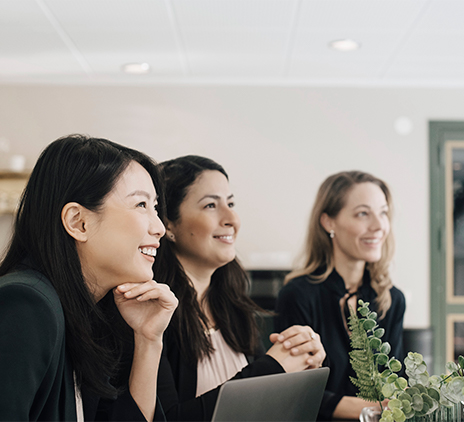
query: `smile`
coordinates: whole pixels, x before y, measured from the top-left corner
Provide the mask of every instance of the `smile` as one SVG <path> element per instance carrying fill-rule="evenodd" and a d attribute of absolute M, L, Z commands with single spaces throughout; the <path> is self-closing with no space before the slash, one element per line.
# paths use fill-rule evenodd
<path fill-rule="evenodd" d="M 380 243 L 381 239 L 379 238 L 375 239 L 363 239 L 363 242 L 370 244 L 376 244 Z"/>
<path fill-rule="evenodd" d="M 141 248 L 139 248 L 139 252 L 140 252 L 145 255 L 153 257 L 155 257 L 157 253 L 157 250 L 154 248 L 148 248 L 144 247 L 143 249 Z"/>
<path fill-rule="evenodd" d="M 215 238 L 231 241 L 233 240 L 233 236 L 231 235 L 227 235 L 229 236 L 214 236 Z"/>

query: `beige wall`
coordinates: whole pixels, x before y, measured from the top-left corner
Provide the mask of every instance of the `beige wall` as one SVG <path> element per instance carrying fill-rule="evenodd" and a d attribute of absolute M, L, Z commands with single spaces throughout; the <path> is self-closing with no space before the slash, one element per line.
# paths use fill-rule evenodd
<path fill-rule="evenodd" d="M 371 172 L 387 181 L 391 186 L 396 206 L 395 230 L 397 241 L 397 251 L 393 270 L 395 283 L 406 293 L 408 305 L 405 323 L 407 327 L 427 327 L 430 321 L 429 302 L 429 217 L 428 120 L 464 120 L 464 89 L 244 87 L 189 86 L 129 87 L 0 87 L 0 137 L 10 140 L 12 153 L 26 154 L 28 167 L 32 167 L 39 153 L 49 142 L 62 135 L 77 132 L 100 136 L 143 150 L 159 161 L 180 155 L 192 153 L 209 156 L 224 165 L 230 176 L 242 221 L 242 228 L 238 245 L 238 254 L 247 268 L 289 268 L 300 249 L 305 234 L 307 218 L 317 187 L 327 175 L 341 170 L 359 169 Z M 408 135 L 398 135 L 394 129 L 394 120 L 401 116 L 408 116 L 412 121 L 415 129 Z M 11 220 L 4 217 L 0 219 L 0 248 L 4 246 L 5 238 Z"/>

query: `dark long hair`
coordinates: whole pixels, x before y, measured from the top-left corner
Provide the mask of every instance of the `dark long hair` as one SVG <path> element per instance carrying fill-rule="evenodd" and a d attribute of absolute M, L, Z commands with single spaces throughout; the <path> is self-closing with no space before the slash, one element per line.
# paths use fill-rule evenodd
<path fill-rule="evenodd" d="M 259 333 L 255 316 L 259 309 L 248 296 L 249 284 L 248 276 L 238 261 L 234 260 L 219 268 L 213 273 L 210 284 L 203 299 L 207 302 L 217 327 L 221 332 L 226 342 L 234 351 L 249 354 L 255 354 L 259 343 Z M 194 364 L 212 352 L 213 348 L 203 328 L 207 325 L 207 319 L 200 306 L 195 288 L 185 272 L 176 255 L 174 244 L 167 239 L 163 239 L 154 266 L 155 279 L 159 282 L 168 284 L 179 300 L 179 305 L 174 313 L 171 324 L 179 337 L 181 352 L 185 359 Z M 166 223 L 179 221 L 182 217 L 179 210 L 191 186 L 203 172 L 209 170 L 220 171 L 228 180 L 228 176 L 222 166 L 210 159 L 203 157 L 191 155 L 177 158 L 160 164 L 165 185 Z"/>
<path fill-rule="evenodd" d="M 66 342 L 79 386 L 84 386 L 104 397 L 112 397 L 117 392 L 107 382 L 117 369 L 118 351 L 122 340 L 108 334 L 108 330 L 115 332 L 113 322 L 123 321 L 119 315 L 109 314 L 101 305 L 97 305 L 85 283 L 75 241 L 66 231 L 61 221 L 61 211 L 66 203 L 75 202 L 90 210 L 97 212 L 101 209 L 105 199 L 129 164 L 134 161 L 142 165 L 150 174 L 158 194 L 162 197 L 163 193 L 157 167 L 148 156 L 105 139 L 93 138 L 81 135 L 71 135 L 54 141 L 41 153 L 22 196 L 15 222 L 13 236 L 6 254 L 0 266 L 0 276 L 12 271 L 26 258 L 51 281 L 61 301 L 66 323 Z"/>

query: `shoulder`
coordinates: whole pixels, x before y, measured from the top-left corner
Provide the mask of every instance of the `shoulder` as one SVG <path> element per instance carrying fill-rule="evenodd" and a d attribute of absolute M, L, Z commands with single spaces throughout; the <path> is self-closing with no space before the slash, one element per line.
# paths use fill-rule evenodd
<path fill-rule="evenodd" d="M 64 318 L 60 300 L 50 281 L 39 272 L 32 270 L 23 270 L 21 271 L 13 272 L 0 277 L 0 313 L 5 317 L 5 313 L 12 314 L 20 314 L 24 317 L 30 315 L 40 319 L 53 319 L 58 324 L 64 326 Z"/>
<path fill-rule="evenodd" d="M 390 289 L 390 292 L 392 300 L 392 306 L 405 309 L 406 303 L 405 297 L 401 290 L 394 286 Z"/>
<path fill-rule="evenodd" d="M 316 282 L 311 279 L 309 275 L 303 275 L 292 279 L 286 284 L 282 288 L 283 291 L 306 292 L 306 291 L 310 292 L 314 292 L 320 290 L 323 283 L 316 281 Z"/>
<path fill-rule="evenodd" d="M 297 300 L 308 296 L 312 296 L 317 295 L 320 291 L 323 283 L 316 282 L 312 282 L 308 275 L 303 275 L 290 280 L 289 282 L 282 287 L 279 293 L 279 298 L 284 300 L 288 298 L 288 299 Z"/>

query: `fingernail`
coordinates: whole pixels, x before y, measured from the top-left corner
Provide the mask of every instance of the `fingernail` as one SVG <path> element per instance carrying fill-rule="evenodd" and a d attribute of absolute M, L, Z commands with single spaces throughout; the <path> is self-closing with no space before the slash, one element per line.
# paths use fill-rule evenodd
<path fill-rule="evenodd" d="M 298 348 L 293 348 L 291 351 L 291 353 L 296 354 L 300 351 L 299 350 Z"/>
<path fill-rule="evenodd" d="M 291 347 L 291 343 L 289 341 L 285 341 L 284 344 L 285 347 L 287 348 Z"/>
<path fill-rule="evenodd" d="M 131 293 L 133 292 L 129 291 L 123 294 L 127 297 L 129 297 L 133 294 Z"/>
<path fill-rule="evenodd" d="M 128 289 L 128 286 L 126 285 L 122 285 L 118 286 L 118 288 L 120 291 L 124 291 Z"/>
<path fill-rule="evenodd" d="M 285 337 L 283 335 L 279 335 L 278 337 L 278 341 L 280 342 L 284 341 Z"/>

